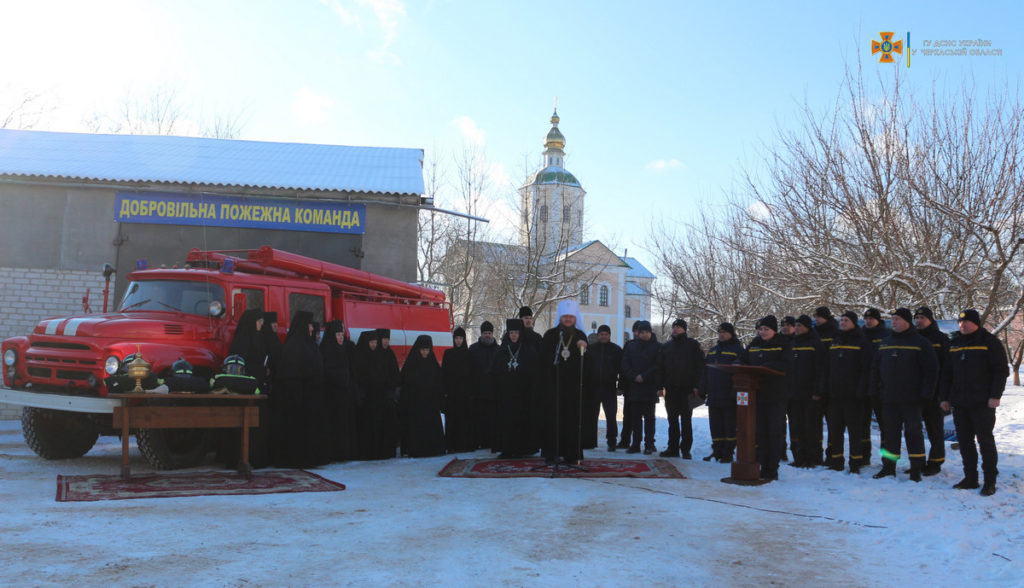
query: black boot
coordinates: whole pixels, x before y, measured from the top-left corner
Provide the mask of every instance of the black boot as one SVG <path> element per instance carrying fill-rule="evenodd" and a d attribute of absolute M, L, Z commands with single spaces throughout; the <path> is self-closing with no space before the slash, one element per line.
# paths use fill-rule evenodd
<path fill-rule="evenodd" d="M 992 496 L 996 491 L 995 479 L 986 479 L 980 493 L 983 496 Z"/>
<path fill-rule="evenodd" d="M 645 445 L 643 452 L 644 455 L 651 455 L 655 453 L 656 449 L 656 447 L 652 444 L 647 444 L 649 445 Z"/>
<path fill-rule="evenodd" d="M 936 475 L 940 473 L 941 469 L 941 464 L 937 462 L 928 461 L 924 466 L 921 471 L 922 475 L 927 477 Z"/>
<path fill-rule="evenodd" d="M 967 490 L 979 488 L 979 483 L 977 477 L 969 477 L 965 476 L 960 482 L 956 483 L 953 487 L 955 489 L 963 489 Z"/>
<path fill-rule="evenodd" d="M 617 446 L 617 448 L 623 449 L 627 449 L 631 446 L 630 445 L 628 438 L 624 437 L 620 440 L 620 441 Z"/>
<path fill-rule="evenodd" d="M 713 453 L 709 455 L 703 458 L 702 457 L 703 461 L 710 462 L 711 460 L 716 458 L 716 455 Z"/>
<path fill-rule="evenodd" d="M 829 468 L 834 471 L 843 471 L 844 465 L 843 458 L 830 457 L 828 465 Z"/>
<path fill-rule="evenodd" d="M 874 479 L 879 479 L 890 476 L 895 476 L 896 472 L 896 463 L 892 461 L 887 460 L 883 460 L 882 469 L 873 476 Z"/>
<path fill-rule="evenodd" d="M 922 481 L 922 473 L 920 469 L 914 469 L 912 468 L 909 475 L 911 481 L 918 482 Z"/>
<path fill-rule="evenodd" d="M 614 441 L 610 441 L 607 446 L 607 450 L 610 452 L 615 452 L 616 450 L 616 445 Z"/>
<path fill-rule="evenodd" d="M 667 449 L 659 453 L 659 457 L 679 457 L 680 453 L 678 448 L 667 447 Z"/>
<path fill-rule="evenodd" d="M 641 452 L 639 445 L 633 445 L 628 447 L 626 451 L 626 453 L 632 454 L 636 454 Z"/>

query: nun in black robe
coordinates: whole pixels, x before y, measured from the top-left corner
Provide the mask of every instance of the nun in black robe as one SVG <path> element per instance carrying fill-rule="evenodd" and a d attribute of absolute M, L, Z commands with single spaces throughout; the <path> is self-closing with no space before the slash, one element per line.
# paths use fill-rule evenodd
<path fill-rule="evenodd" d="M 274 393 L 281 397 L 274 409 L 281 408 L 280 429 L 274 431 L 272 437 L 274 445 L 275 465 L 281 467 L 311 467 L 327 463 L 324 447 L 320 446 L 323 436 L 323 422 L 322 415 L 326 412 L 323 400 L 323 361 L 311 334 L 312 313 L 300 311 L 293 317 L 283 349 L 281 364 L 274 382 Z"/>
<path fill-rule="evenodd" d="M 401 372 L 401 388 L 399 406 L 399 411 L 402 430 L 402 441 L 401 454 L 413 457 L 427 457 L 445 454 L 444 432 L 441 416 L 442 392 L 442 382 L 441 369 L 433 352 L 432 339 L 429 335 L 419 335 L 407 357 Z"/>
<path fill-rule="evenodd" d="M 245 374 L 254 378 L 261 393 L 269 389 L 267 372 L 268 356 L 266 345 L 261 329 L 265 323 L 263 309 L 248 309 L 241 315 L 229 348 L 228 355 L 239 355 L 245 362 Z M 264 412 L 266 404 L 259 404 L 261 414 L 260 425 L 250 430 L 250 451 L 249 462 L 253 468 L 267 467 L 270 463 L 270 416 Z M 221 431 L 220 456 L 228 469 L 236 467 L 240 452 L 238 432 L 233 429 Z"/>
<path fill-rule="evenodd" d="M 394 404 L 388 396 L 388 392 L 391 379 L 386 372 L 387 357 L 379 348 L 379 338 L 376 331 L 366 331 L 360 334 L 356 347 L 355 360 L 352 365 L 353 379 L 356 389 L 357 409 L 358 459 L 368 460 L 387 459 L 395 457 L 397 427 Z"/>
<path fill-rule="evenodd" d="M 351 369 L 355 346 L 344 335 L 344 325 L 339 319 L 328 322 L 320 346 L 320 350 L 324 365 L 326 402 L 330 421 L 328 428 L 328 443 L 330 444 L 332 461 L 344 461 L 356 458 L 356 406 L 353 388 Z"/>
<path fill-rule="evenodd" d="M 453 346 L 444 352 L 442 363 L 442 375 L 444 399 L 445 425 L 445 439 L 448 453 L 475 451 L 473 380 L 473 364 L 469 353 L 464 328 L 458 327 L 453 332 Z"/>
<path fill-rule="evenodd" d="M 493 379 L 499 420 L 498 443 L 499 457 L 503 459 L 520 458 L 537 452 L 535 429 L 533 422 L 534 391 L 539 364 L 538 351 L 523 339 L 524 327 L 521 319 L 507 319 L 506 324 L 506 336 L 495 356 L 491 371 Z"/>

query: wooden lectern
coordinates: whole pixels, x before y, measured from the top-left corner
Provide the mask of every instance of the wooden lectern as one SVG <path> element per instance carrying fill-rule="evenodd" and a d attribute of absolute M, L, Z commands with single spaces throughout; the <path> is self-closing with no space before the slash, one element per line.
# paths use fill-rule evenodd
<path fill-rule="evenodd" d="M 731 373 L 733 377 L 733 384 L 736 391 L 737 415 L 736 419 L 737 431 L 737 458 L 732 462 L 731 476 L 721 480 L 722 482 L 743 485 L 760 485 L 768 482 L 759 478 L 760 465 L 757 461 L 755 448 L 756 414 L 756 399 L 762 377 L 770 375 L 785 377 L 785 373 L 760 366 L 720 364 L 708 364 L 707 367 Z"/>

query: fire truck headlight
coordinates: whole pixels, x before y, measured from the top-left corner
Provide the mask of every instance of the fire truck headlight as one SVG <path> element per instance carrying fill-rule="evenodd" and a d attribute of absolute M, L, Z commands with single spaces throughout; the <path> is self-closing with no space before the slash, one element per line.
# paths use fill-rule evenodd
<path fill-rule="evenodd" d="M 112 355 L 106 358 L 104 368 L 105 372 L 109 375 L 114 375 L 118 370 L 120 366 L 120 361 L 118 357 Z"/>
<path fill-rule="evenodd" d="M 3 359 L 4 365 L 9 367 L 14 366 L 17 360 L 17 355 L 14 349 L 7 349 L 3 355 Z"/>
<path fill-rule="evenodd" d="M 209 315 L 213 317 L 220 317 L 224 312 L 224 305 L 219 301 L 215 300 L 210 302 L 209 309 Z"/>

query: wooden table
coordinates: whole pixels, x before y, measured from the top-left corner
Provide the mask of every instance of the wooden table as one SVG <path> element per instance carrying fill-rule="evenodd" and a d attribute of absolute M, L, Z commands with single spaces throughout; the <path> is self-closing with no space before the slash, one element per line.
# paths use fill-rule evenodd
<path fill-rule="evenodd" d="M 111 393 L 108 398 L 120 399 L 122 405 L 113 409 L 113 428 L 121 430 L 122 446 L 122 462 L 121 475 L 123 480 L 130 481 L 129 448 L 131 428 L 160 429 L 191 428 L 241 428 L 241 452 L 238 470 L 247 480 L 252 478 L 252 469 L 249 463 L 249 429 L 259 425 L 259 408 L 254 404 L 266 397 L 261 395 L 239 394 L 197 394 Z M 141 405 L 142 400 L 174 401 L 176 405 Z M 225 401 L 230 404 L 193 406 L 187 405 L 209 400 Z"/>

